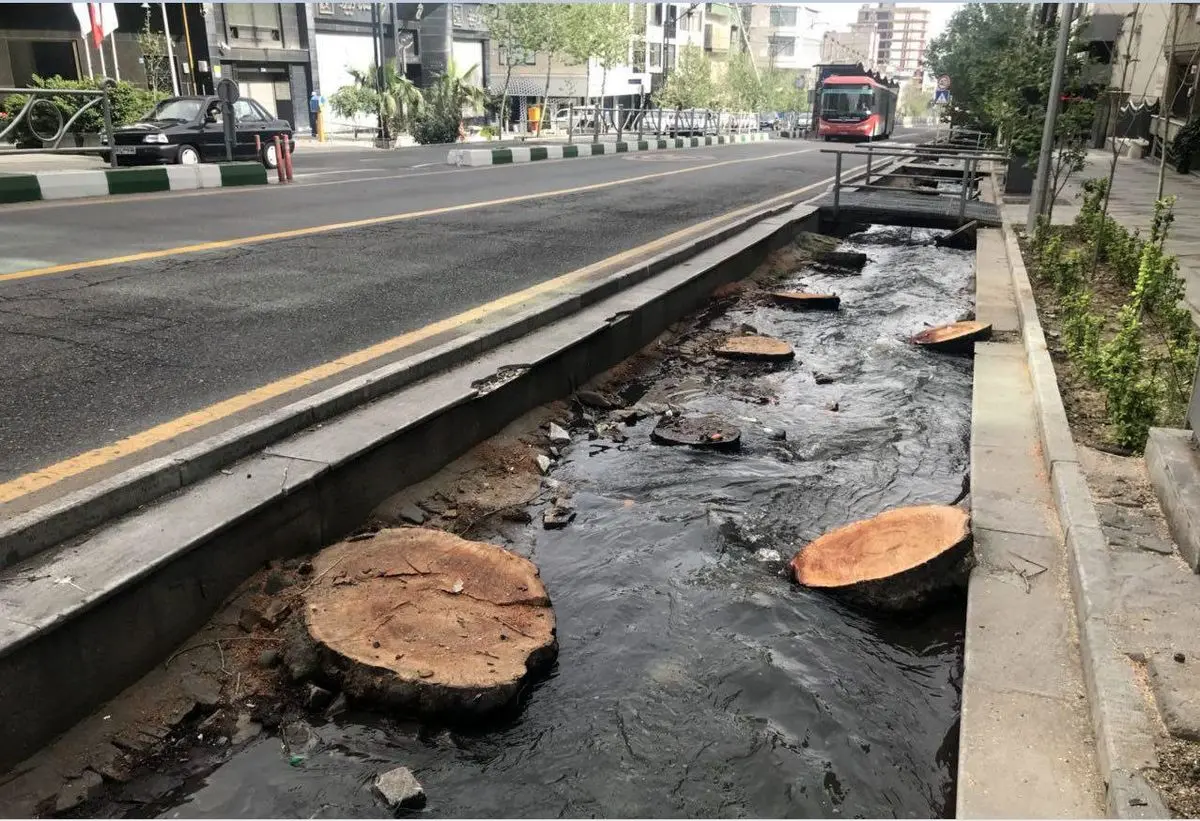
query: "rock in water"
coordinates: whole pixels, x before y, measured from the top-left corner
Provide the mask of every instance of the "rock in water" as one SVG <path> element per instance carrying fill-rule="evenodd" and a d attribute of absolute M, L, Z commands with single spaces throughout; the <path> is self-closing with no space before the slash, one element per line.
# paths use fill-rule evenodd
<path fill-rule="evenodd" d="M 551 443 L 558 445 L 569 444 L 571 440 L 570 434 L 558 424 L 551 422 L 548 429 L 548 438 Z"/>
<path fill-rule="evenodd" d="M 791 561 L 794 579 L 802 585 L 839 594 L 853 603 L 870 608 L 895 611 L 917 608 L 957 588 L 965 587 L 973 562 L 972 543 L 968 513 L 958 507 L 933 505 L 901 508 L 885 512 L 873 518 L 853 523 L 827 533 L 807 545 Z"/>
<path fill-rule="evenodd" d="M 515 698 L 529 678 L 548 667 L 557 654 L 554 612 L 534 564 L 496 545 L 467 541 L 444 531 L 420 528 L 384 529 L 368 542 L 340 543 L 321 551 L 313 561 L 318 580 L 303 594 L 306 635 L 300 640 L 315 645 L 321 674 L 338 685 L 353 702 L 403 709 L 427 716 L 442 714 L 483 714 L 505 706 Z"/>
<path fill-rule="evenodd" d="M 749 335 L 727 337 L 724 342 L 714 349 L 715 354 L 724 358 L 757 361 L 783 361 L 792 360 L 795 355 L 792 346 L 783 340 L 765 336 Z"/>
<path fill-rule="evenodd" d="M 973 354 L 975 342 L 989 340 L 992 330 L 992 325 L 974 321 L 961 321 L 927 329 L 917 334 L 912 338 L 912 342 L 919 346 L 948 353 L 963 354 Z"/>
<path fill-rule="evenodd" d="M 423 788 L 408 768 L 404 767 L 399 767 L 381 774 L 376 779 L 374 784 L 375 788 L 392 809 L 405 808 L 422 808 L 426 802 L 426 798 Z"/>

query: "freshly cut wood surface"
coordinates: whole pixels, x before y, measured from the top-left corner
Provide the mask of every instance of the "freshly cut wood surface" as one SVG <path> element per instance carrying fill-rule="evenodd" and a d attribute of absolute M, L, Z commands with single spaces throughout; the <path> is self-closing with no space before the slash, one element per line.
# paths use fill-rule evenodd
<path fill-rule="evenodd" d="M 900 508 L 830 531 L 807 545 L 792 559 L 791 566 L 795 580 L 804 586 L 829 590 L 846 596 L 857 603 L 880 609 L 903 610 L 920 606 L 942 594 L 965 585 L 973 559 L 969 515 L 959 507 L 932 505 Z"/>
<path fill-rule="evenodd" d="M 314 560 L 314 583 L 304 594 L 305 627 L 350 697 L 404 704 L 433 712 L 460 709 L 476 712 L 511 701 L 530 672 L 552 660 L 557 648 L 554 613 L 536 567 L 530 561 L 495 545 L 468 541 L 438 529 L 408 528 L 380 531 L 371 539 L 341 542 L 321 552 Z"/>
<path fill-rule="evenodd" d="M 783 340 L 765 336 L 748 335 L 728 337 L 713 350 L 715 354 L 726 358 L 762 361 L 784 361 L 793 359 L 795 355 L 792 346 Z"/>
<path fill-rule="evenodd" d="M 975 320 L 967 320 L 948 324 L 926 329 L 913 337 L 913 342 L 917 344 L 932 347 L 938 347 L 953 343 L 958 344 L 985 340 L 990 337 L 992 326 Z"/>

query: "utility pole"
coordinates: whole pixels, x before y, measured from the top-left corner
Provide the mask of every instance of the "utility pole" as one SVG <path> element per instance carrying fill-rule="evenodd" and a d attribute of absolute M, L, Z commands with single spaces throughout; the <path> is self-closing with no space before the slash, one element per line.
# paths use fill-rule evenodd
<path fill-rule="evenodd" d="M 1032 234 L 1036 228 L 1038 219 L 1046 209 L 1046 200 L 1050 183 L 1055 131 L 1060 102 L 1067 49 L 1070 38 L 1073 13 L 1073 3 L 1062 2 L 1059 11 L 1059 31 L 1046 115 L 1034 186 L 1030 203 L 1027 222 L 1027 233 Z"/>

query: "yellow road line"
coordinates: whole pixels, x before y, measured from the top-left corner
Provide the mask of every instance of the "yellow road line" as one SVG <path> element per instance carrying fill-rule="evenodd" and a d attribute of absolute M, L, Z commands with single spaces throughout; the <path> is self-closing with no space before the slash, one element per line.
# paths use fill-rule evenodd
<path fill-rule="evenodd" d="M 23 475 L 0 485 L 0 503 L 5 503 L 169 440 L 296 390 L 341 373 L 440 334 L 486 318 L 535 297 L 549 293 L 603 270 L 669 247 L 689 235 L 696 234 L 723 222 L 798 196 L 830 182 L 829 178 L 714 217 L 586 266 L 423 327 L 386 340 L 267 384 L 111 443 Z"/>
<path fill-rule="evenodd" d="M 0 275 L 0 282 L 19 280 L 122 264 L 147 261 L 166 257 L 225 249 L 250 244 L 309 236 L 324 233 L 405 221 L 426 217 L 524 202 L 532 200 L 565 196 L 731 165 L 768 160 L 808 152 L 814 149 L 805 149 L 761 156 L 728 160 L 697 166 L 544 192 L 540 192 L 429 209 L 274 232 L 231 239 L 205 242 L 165 249 L 141 252 L 113 257 L 34 268 Z"/>

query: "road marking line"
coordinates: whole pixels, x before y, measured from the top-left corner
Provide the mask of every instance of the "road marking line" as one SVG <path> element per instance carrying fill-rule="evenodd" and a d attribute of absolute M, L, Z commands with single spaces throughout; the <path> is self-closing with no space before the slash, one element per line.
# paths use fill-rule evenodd
<path fill-rule="evenodd" d="M 720 223 L 799 196 L 832 182 L 833 176 L 694 224 L 647 243 L 412 331 L 394 337 L 205 407 L 125 438 L 28 473 L 0 485 L 0 505 L 169 440 L 291 392 L 393 353 L 426 339 L 483 320 L 496 313 L 576 282 L 599 271 L 669 247 L 689 235 L 703 231 Z"/>
<path fill-rule="evenodd" d="M 573 187 L 429 209 L 274 232 L 238 238 L 205 242 L 188 245 L 105 258 L 35 268 L 0 275 L 0 282 L 19 280 L 195 253 L 226 249 L 264 242 L 303 237 L 344 230 L 412 220 L 426 217 L 460 212 L 605 189 L 644 181 L 731 165 L 762 161 L 816 151 L 812 148 L 755 157 L 741 158 Z"/>

